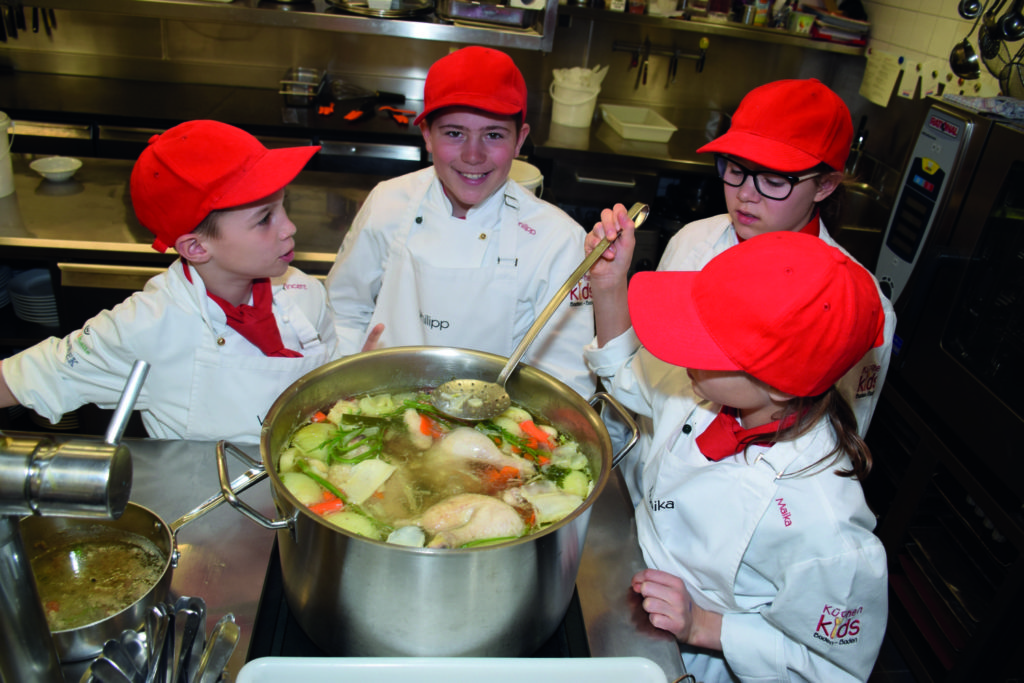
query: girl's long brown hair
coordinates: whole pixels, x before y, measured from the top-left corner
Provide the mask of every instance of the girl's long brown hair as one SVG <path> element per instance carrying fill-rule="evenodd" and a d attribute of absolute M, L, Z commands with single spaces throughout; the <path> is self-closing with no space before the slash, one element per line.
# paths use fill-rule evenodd
<path fill-rule="evenodd" d="M 784 425 L 790 415 L 796 415 L 795 421 L 790 425 L 769 436 L 770 442 L 793 441 L 808 432 L 823 418 L 828 419 L 836 438 L 836 446 L 816 462 L 800 471 L 810 470 L 826 462 L 830 464 L 839 460 L 844 453 L 850 458 L 852 468 L 835 470 L 838 476 L 855 477 L 862 482 L 868 475 L 872 466 L 872 458 L 869 448 L 858 433 L 856 418 L 850 406 L 834 385 L 825 393 L 812 397 L 797 397 L 789 401 L 781 417 L 780 423 Z M 765 443 L 765 434 L 744 444 Z"/>

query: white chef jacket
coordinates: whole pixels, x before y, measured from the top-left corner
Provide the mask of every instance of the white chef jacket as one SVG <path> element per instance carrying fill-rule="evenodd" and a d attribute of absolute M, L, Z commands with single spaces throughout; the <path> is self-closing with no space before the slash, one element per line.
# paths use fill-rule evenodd
<path fill-rule="evenodd" d="M 272 279 L 273 311 L 285 347 L 301 352 L 302 358 L 269 357 L 227 325 L 225 312 L 207 295 L 201 276 L 192 268 L 188 282 L 180 259 L 121 304 L 90 319 L 83 328 L 62 339 L 52 337 L 3 361 L 3 375 L 18 401 L 56 423 L 62 414 L 90 402 L 105 408 L 115 408 L 135 360 L 142 359 L 151 365 L 135 405 L 150 437 L 258 443 L 262 420 L 280 393 L 302 375 L 337 357 L 337 341 L 324 289 L 317 280 L 291 267 L 281 277 Z"/>
<path fill-rule="evenodd" d="M 884 548 L 872 531 L 876 523 L 857 480 L 835 475 L 834 470 L 850 468 L 848 457 L 830 466 L 799 473 L 833 448 L 834 436 L 826 420 L 796 440 L 758 448 L 715 462 L 706 460 L 694 442 L 722 407 L 696 398 L 685 374 L 661 375 L 648 384 L 635 351 L 640 345 L 631 329 L 599 350 L 591 344 L 584 355 L 614 396 L 631 409 L 654 420 L 652 443 L 631 472 L 638 536 L 647 565 L 681 577 L 697 605 L 722 614 L 722 654 L 681 646 L 685 669 L 703 683 L 785 681 L 864 681 L 869 676 L 881 646 L 887 619 L 887 568 Z"/>
<path fill-rule="evenodd" d="M 379 346 L 444 346 L 473 349 L 509 356 L 539 314 L 584 258 L 585 231 L 562 211 L 510 181 L 483 202 L 470 209 L 465 219 L 453 217 L 449 201 L 432 167 L 380 183 L 369 195 L 343 242 L 326 282 L 343 354 L 359 352 L 369 330 L 378 323 L 386 325 Z M 582 348 L 595 334 L 587 276 L 564 299 L 522 360 L 555 377 L 586 397 L 594 391 L 595 381 L 582 360 Z"/>

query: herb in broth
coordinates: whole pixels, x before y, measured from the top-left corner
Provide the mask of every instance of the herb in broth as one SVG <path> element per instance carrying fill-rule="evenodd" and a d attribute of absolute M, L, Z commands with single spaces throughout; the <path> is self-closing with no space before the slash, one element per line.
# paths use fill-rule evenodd
<path fill-rule="evenodd" d="M 430 405 L 428 394 L 411 392 L 399 394 L 376 394 L 341 400 L 297 427 L 277 461 L 282 482 L 299 501 L 328 522 L 359 535 L 404 545 L 435 547 L 471 547 L 507 541 L 537 531 L 560 520 L 580 506 L 594 485 L 589 461 L 571 436 L 543 423 L 521 407 L 513 406 L 492 420 L 472 425 L 445 417 Z"/>

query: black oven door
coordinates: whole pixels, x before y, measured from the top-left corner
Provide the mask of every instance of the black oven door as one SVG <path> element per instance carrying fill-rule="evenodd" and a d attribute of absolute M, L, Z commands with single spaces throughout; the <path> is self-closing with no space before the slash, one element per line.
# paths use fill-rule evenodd
<path fill-rule="evenodd" d="M 929 248 L 908 303 L 900 313 L 903 345 L 893 362 L 895 378 L 925 406 L 935 422 L 962 442 L 975 457 L 987 463 L 994 473 L 1024 498 L 1024 460 L 1014 453 L 1024 430 L 1024 222 L 1024 131 L 1000 124 L 994 127 L 976 170 L 957 223 Z"/>

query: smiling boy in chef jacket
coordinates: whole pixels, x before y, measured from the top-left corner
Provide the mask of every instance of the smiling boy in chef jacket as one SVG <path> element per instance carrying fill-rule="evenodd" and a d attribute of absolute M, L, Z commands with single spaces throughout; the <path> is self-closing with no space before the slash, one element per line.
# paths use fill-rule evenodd
<path fill-rule="evenodd" d="M 676 636 L 687 671 L 705 683 L 752 681 L 866 681 L 877 657 L 887 623 L 887 566 L 884 548 L 873 532 L 875 520 L 859 484 L 871 468 L 871 454 L 858 433 L 855 415 L 836 383 L 870 350 L 884 343 L 885 314 L 874 278 L 851 257 L 814 236 L 784 230 L 755 236 L 721 253 L 699 271 L 639 273 L 626 283 L 633 243 L 632 225 L 619 204 L 587 238 L 590 246 L 606 235 L 618 246 L 592 269 L 597 336 L 585 354 L 612 394 L 626 406 L 653 420 L 652 446 L 641 454 L 634 493 L 638 539 L 648 567 L 631 580 L 652 625 Z M 639 358 L 640 343 L 651 355 L 686 371 L 649 379 Z"/>
<path fill-rule="evenodd" d="M 268 150 L 254 137 L 238 128 L 212 120 L 186 122 L 152 138 L 133 168 L 130 185 L 132 203 L 139 221 L 156 236 L 152 246 L 162 253 L 173 246 L 181 258 L 121 304 L 90 319 L 83 328 L 62 339 L 52 337 L 0 364 L 0 407 L 19 403 L 56 422 L 62 414 L 90 402 L 109 409 L 115 406 L 134 362 L 141 358 L 152 366 L 135 405 L 150 437 L 258 442 L 261 421 L 278 395 L 296 379 L 332 359 L 338 346 L 324 288 L 317 280 L 291 267 L 296 229 L 284 209 L 285 188 L 320 148 L 311 146 Z"/>
<path fill-rule="evenodd" d="M 424 89 L 424 109 L 416 119 L 434 163 L 431 167 L 379 184 L 368 197 L 343 242 L 326 282 L 343 353 L 358 352 L 368 332 L 383 323 L 382 347 L 421 345 L 467 348 L 509 356 L 543 308 L 583 259 L 584 230 L 565 214 L 509 179 L 509 169 L 531 130 L 526 122 L 527 92 L 523 76 L 508 55 L 488 47 L 464 47 L 437 61 L 429 70 Z M 594 379 L 583 362 L 581 349 L 593 335 L 593 319 L 585 277 L 569 294 L 528 351 L 524 361 L 560 379 L 584 396 L 594 392 Z"/>

